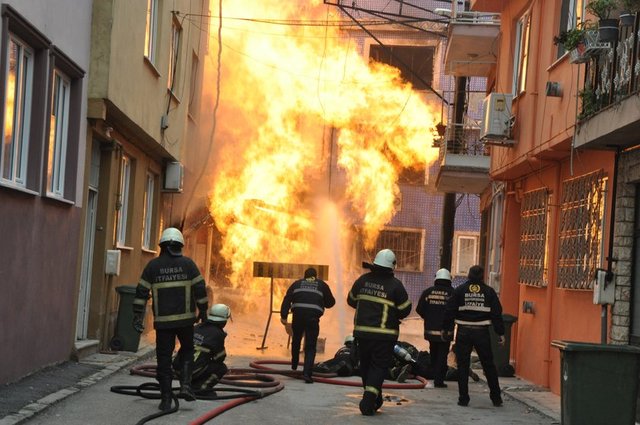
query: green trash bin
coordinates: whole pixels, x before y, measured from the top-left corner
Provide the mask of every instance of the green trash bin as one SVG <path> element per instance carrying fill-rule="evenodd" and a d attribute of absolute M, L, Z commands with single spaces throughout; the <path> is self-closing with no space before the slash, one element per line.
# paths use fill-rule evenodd
<path fill-rule="evenodd" d="M 502 318 L 503 318 L 505 329 L 505 343 L 503 346 L 499 345 L 497 335 L 493 329 L 493 326 L 490 326 L 491 343 L 494 360 L 498 373 L 498 376 L 503 377 L 513 377 L 515 373 L 515 369 L 510 363 L 510 352 L 511 330 L 513 323 L 517 322 L 517 317 L 509 314 L 503 314 Z"/>
<path fill-rule="evenodd" d="M 552 341 L 551 345 L 561 350 L 561 425 L 601 424 L 612 425 L 635 425 L 636 403 L 638 387 L 638 375 L 640 367 L 640 348 L 632 346 L 563 341 Z"/>
<path fill-rule="evenodd" d="M 139 346 L 141 334 L 134 329 L 132 324 L 133 320 L 133 303 L 136 291 L 136 286 L 125 286 L 117 286 L 115 289 L 119 296 L 119 303 L 115 334 L 110 343 L 111 349 L 118 351 L 126 351 L 137 352 Z"/>

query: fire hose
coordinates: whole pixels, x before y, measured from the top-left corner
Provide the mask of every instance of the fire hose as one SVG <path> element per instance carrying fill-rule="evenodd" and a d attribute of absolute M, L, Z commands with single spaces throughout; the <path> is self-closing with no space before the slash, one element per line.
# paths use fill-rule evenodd
<path fill-rule="evenodd" d="M 257 360 L 250 363 L 251 369 L 248 370 L 260 370 L 264 372 L 279 373 L 295 377 L 301 377 L 300 372 L 292 371 L 283 371 L 265 366 L 274 364 L 283 365 L 290 365 L 290 361 L 274 360 Z M 342 379 L 335 379 L 338 375 L 334 373 L 313 373 L 313 381 L 322 383 L 347 386 L 362 387 L 362 382 Z M 384 383 L 382 388 L 387 389 L 424 389 L 427 383 L 427 380 L 421 376 L 417 375 L 413 378 L 419 382 L 417 383 Z"/>
<path fill-rule="evenodd" d="M 262 388 L 259 390 L 254 390 L 243 388 L 232 388 L 216 387 L 210 390 L 193 390 L 198 400 L 234 400 L 218 407 L 191 422 L 190 425 L 198 425 L 203 424 L 222 413 L 234 407 L 275 393 L 283 389 L 284 385 L 270 376 L 251 370 L 249 374 L 237 369 L 231 369 L 220 381 L 220 383 L 242 387 Z M 112 386 L 110 391 L 121 394 L 137 396 L 149 399 L 160 399 L 160 385 L 151 381 L 137 386 Z M 165 411 L 157 412 L 142 419 L 135 424 L 140 425 L 162 416 L 174 413 L 179 409 L 179 401 L 174 391 L 180 388 L 172 388 L 172 409 Z M 131 368 L 129 373 L 149 377 L 155 377 L 156 365 L 142 365 Z M 233 394 L 225 395 L 219 395 L 220 392 L 228 392 Z"/>
<path fill-rule="evenodd" d="M 219 415 L 235 407 L 254 400 L 268 396 L 282 390 L 284 385 L 268 375 L 274 374 L 303 379 L 300 371 L 277 369 L 266 365 L 290 365 L 290 361 L 276 360 L 256 360 L 250 363 L 250 368 L 237 368 L 231 369 L 220 379 L 219 383 L 228 385 L 232 385 L 237 388 L 224 388 L 218 387 L 208 391 L 194 391 L 198 400 L 232 400 L 208 412 L 192 421 L 188 425 L 202 425 Z M 138 396 L 151 399 L 160 399 L 158 383 L 144 383 L 138 386 L 111 386 L 111 391 L 122 394 Z M 362 382 L 343 379 L 335 379 L 338 375 L 334 373 L 313 373 L 313 379 L 317 382 L 335 385 L 362 387 Z M 418 375 L 414 376 L 418 383 L 383 383 L 383 389 L 423 389 L 427 383 L 426 379 Z M 132 367 L 129 373 L 142 376 L 151 377 L 156 377 L 156 365 L 149 364 Z M 168 411 L 158 412 L 143 418 L 135 425 L 141 425 L 151 420 L 167 414 L 175 413 L 179 407 L 178 399 L 174 394 L 173 399 L 173 407 Z M 235 394 L 220 396 L 218 392 L 230 392 Z M 253 390 L 237 387 L 264 388 L 261 390 Z"/>

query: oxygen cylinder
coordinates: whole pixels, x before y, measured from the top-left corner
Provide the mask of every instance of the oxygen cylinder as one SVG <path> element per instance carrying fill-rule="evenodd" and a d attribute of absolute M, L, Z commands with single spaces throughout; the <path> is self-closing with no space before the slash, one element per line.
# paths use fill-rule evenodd
<path fill-rule="evenodd" d="M 410 353 L 405 349 L 398 345 L 394 345 L 394 354 L 405 361 L 414 363 L 416 362 L 412 357 Z"/>

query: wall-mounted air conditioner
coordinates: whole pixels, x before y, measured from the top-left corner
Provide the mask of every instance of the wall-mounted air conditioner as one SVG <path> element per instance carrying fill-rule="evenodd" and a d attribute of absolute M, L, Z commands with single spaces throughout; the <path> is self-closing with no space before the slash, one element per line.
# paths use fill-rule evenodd
<path fill-rule="evenodd" d="M 511 109 L 513 94 L 497 93 L 491 93 L 483 100 L 483 109 L 484 117 L 481 129 L 480 138 L 488 143 L 505 144 L 513 144 L 514 142 L 511 137 L 512 117 Z"/>
<path fill-rule="evenodd" d="M 165 168 L 163 190 L 173 192 L 182 192 L 183 188 L 183 181 L 184 169 L 183 165 L 179 162 L 168 162 Z"/>

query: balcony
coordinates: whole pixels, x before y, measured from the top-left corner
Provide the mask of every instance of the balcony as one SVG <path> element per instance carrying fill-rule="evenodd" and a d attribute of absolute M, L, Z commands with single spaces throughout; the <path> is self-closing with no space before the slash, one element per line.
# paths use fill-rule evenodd
<path fill-rule="evenodd" d="M 448 28 L 448 41 L 445 56 L 445 74 L 458 77 L 467 76 L 487 76 L 497 60 L 497 40 L 500 30 L 500 23 L 499 14 L 463 11 L 452 16 Z"/>
<path fill-rule="evenodd" d="M 580 113 L 577 118 L 576 132 L 574 144 L 576 148 L 605 149 L 624 148 L 640 144 L 640 109 L 638 105 L 640 101 L 640 48 L 636 18 L 636 24 L 620 27 L 618 40 L 611 47 L 590 57 L 586 64 L 584 89 L 579 93 L 580 101 Z"/>
<path fill-rule="evenodd" d="M 465 193 L 480 194 L 488 185 L 490 181 L 489 175 L 490 161 L 486 148 L 483 142 L 479 140 L 479 128 L 472 128 L 455 125 L 452 132 L 447 129 L 447 133 L 440 143 L 440 165 L 436 179 L 436 188 L 439 192 L 450 193 Z"/>

